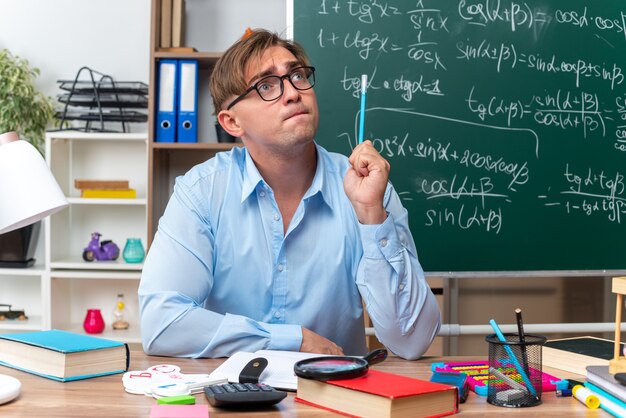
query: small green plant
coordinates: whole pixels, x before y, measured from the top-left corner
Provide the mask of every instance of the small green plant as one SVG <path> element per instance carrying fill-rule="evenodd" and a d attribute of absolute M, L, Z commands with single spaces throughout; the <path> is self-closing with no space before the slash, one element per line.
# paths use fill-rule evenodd
<path fill-rule="evenodd" d="M 39 69 L 31 68 L 28 61 L 13 55 L 6 49 L 0 50 L 0 133 L 16 130 L 22 139 L 26 139 L 42 152 L 46 128 L 54 115 L 54 108 L 51 100 L 36 89 L 34 82 L 39 74 Z"/>

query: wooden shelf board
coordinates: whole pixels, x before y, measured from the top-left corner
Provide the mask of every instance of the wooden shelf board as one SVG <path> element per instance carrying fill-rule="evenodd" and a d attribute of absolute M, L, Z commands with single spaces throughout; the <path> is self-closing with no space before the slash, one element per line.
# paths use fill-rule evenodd
<path fill-rule="evenodd" d="M 67 197 L 68 202 L 73 205 L 119 205 L 140 206 L 144 206 L 148 203 L 146 198 L 88 198 L 71 197 Z"/>
<path fill-rule="evenodd" d="M 147 132 L 141 133 L 107 133 L 105 132 L 101 133 L 74 131 L 48 131 L 46 134 L 53 140 L 60 140 L 69 139 L 79 141 L 83 140 L 86 141 L 110 141 L 133 142 L 147 141 L 148 137 Z"/>
<path fill-rule="evenodd" d="M 222 52 L 207 52 L 203 51 L 195 52 L 172 52 L 156 51 L 153 56 L 158 59 L 196 59 L 203 63 L 208 63 L 213 64 L 222 56 Z"/>
<path fill-rule="evenodd" d="M 35 264 L 34 266 L 26 268 L 0 268 L 0 277 L 5 276 L 34 276 L 32 277 L 40 276 L 45 273 L 45 266 L 42 264 Z"/>
<path fill-rule="evenodd" d="M 82 324 L 72 324 L 68 327 L 63 327 L 65 330 L 81 334 L 93 336 L 128 343 L 141 343 L 140 329 L 138 324 L 131 324 L 128 330 L 113 330 L 108 322 L 103 333 L 97 334 L 89 334 L 85 333 Z"/>
<path fill-rule="evenodd" d="M 42 320 L 41 316 L 29 315 L 27 311 L 28 319 L 23 321 L 17 320 L 6 320 L 0 321 L 0 331 L 37 331 L 42 329 Z"/>
<path fill-rule="evenodd" d="M 241 143 L 199 143 L 172 143 L 152 142 L 152 149 L 175 150 L 229 150 L 235 147 L 239 146 L 240 147 L 244 145 Z"/>
<path fill-rule="evenodd" d="M 144 263 L 127 263 L 120 259 L 113 261 L 99 261 L 89 262 L 83 261 L 81 257 L 69 257 L 71 258 L 60 259 L 51 261 L 50 265 L 51 269 L 67 269 L 71 271 L 63 272 L 64 273 L 56 271 L 52 272 L 52 277 L 70 277 L 68 276 L 60 276 L 60 274 L 75 273 L 78 271 L 82 271 L 83 276 L 85 271 L 89 271 L 89 275 L 99 271 L 108 274 L 117 273 L 121 271 L 126 271 L 136 276 L 142 269 Z"/>

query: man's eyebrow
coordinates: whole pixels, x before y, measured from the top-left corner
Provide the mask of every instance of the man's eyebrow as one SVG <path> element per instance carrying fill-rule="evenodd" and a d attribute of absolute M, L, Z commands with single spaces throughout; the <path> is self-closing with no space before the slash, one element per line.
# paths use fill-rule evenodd
<path fill-rule="evenodd" d="M 250 82 L 248 83 L 250 84 L 254 84 L 254 82 L 262 78 L 267 76 L 276 75 L 277 67 L 273 65 L 272 66 L 265 70 L 258 73 L 252 77 Z M 303 65 L 298 61 L 291 61 L 286 63 L 288 70 L 289 71 L 290 71 L 294 68 L 298 67 Z"/>

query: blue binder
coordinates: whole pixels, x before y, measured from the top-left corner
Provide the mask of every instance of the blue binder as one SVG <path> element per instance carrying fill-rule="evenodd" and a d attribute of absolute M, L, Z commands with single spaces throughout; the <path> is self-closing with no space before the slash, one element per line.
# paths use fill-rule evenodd
<path fill-rule="evenodd" d="M 155 129 L 156 135 L 156 142 L 175 142 L 176 138 L 177 95 L 178 79 L 178 65 L 177 60 L 164 60 L 159 60 L 157 94 L 156 125 Z"/>
<path fill-rule="evenodd" d="M 181 143 L 192 143 L 197 142 L 197 113 L 198 79 L 198 60 L 179 60 L 178 74 L 179 72 L 178 105 L 177 141 Z"/>

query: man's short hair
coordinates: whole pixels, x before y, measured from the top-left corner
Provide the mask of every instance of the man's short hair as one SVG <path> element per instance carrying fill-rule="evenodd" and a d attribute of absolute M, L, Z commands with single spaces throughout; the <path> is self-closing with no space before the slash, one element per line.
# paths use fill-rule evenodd
<path fill-rule="evenodd" d="M 245 78 L 245 70 L 248 63 L 254 59 L 259 59 L 266 50 L 274 46 L 283 47 L 292 53 L 298 62 L 306 66 L 311 64 L 302 46 L 294 41 L 283 39 L 278 34 L 262 29 L 256 29 L 248 33 L 229 48 L 217 62 L 212 72 L 210 80 L 210 91 L 212 96 L 216 114 L 227 106 L 232 97 L 241 94 L 249 87 Z"/>

